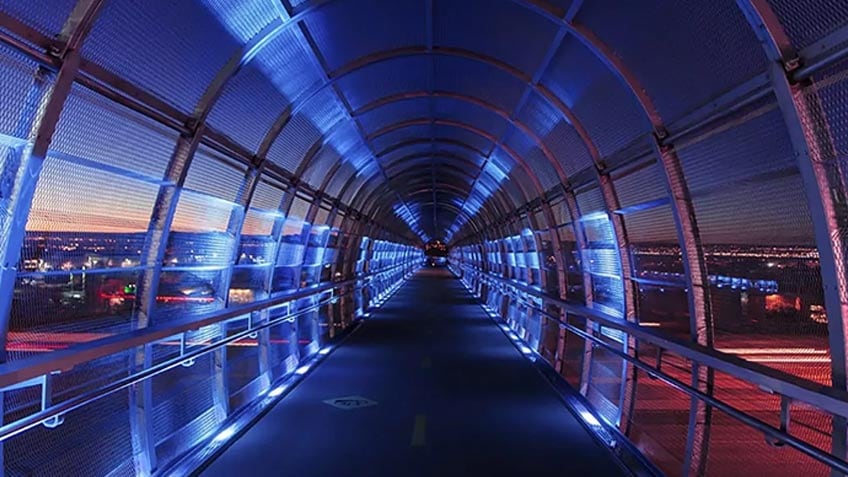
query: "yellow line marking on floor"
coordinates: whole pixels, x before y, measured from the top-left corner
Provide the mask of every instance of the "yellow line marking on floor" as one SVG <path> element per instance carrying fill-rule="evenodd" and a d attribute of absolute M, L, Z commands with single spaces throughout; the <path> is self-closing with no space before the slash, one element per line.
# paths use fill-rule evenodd
<path fill-rule="evenodd" d="M 424 357 L 421 361 L 421 368 L 426 369 L 430 369 L 432 366 L 432 362 L 430 357 Z"/>
<path fill-rule="evenodd" d="M 426 446 L 426 429 L 427 419 L 426 415 L 420 414 L 416 415 L 413 430 L 410 447 L 421 447 Z"/>

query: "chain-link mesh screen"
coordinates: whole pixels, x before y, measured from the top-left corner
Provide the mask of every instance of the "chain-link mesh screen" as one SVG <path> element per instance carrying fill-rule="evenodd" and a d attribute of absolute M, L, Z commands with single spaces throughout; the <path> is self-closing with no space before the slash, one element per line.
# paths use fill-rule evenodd
<path fill-rule="evenodd" d="M 226 361 L 227 385 L 229 393 L 228 397 L 231 408 L 236 409 L 254 400 L 264 389 L 267 384 L 260 379 L 260 342 L 258 335 L 254 337 L 247 337 L 231 343 L 226 347 Z M 246 315 L 243 320 L 227 324 L 227 335 L 231 336 L 247 329 L 248 323 Z"/>
<path fill-rule="evenodd" d="M 823 477 L 831 474 L 829 469 L 823 464 L 787 446 L 777 447 L 770 445 L 759 432 L 740 423 L 721 411 L 713 410 L 710 432 L 709 452 L 706 458 L 705 475 L 711 477 L 719 477 L 730 475 L 742 468 L 750 468 L 752 462 L 756 462 L 756 469 L 752 469 L 748 475 L 764 476 L 792 476 L 803 475 L 813 477 Z M 744 452 L 739 451 L 744 445 Z"/>
<path fill-rule="evenodd" d="M 397 2 L 390 0 L 366 0 L 366 3 L 344 2 L 335 2 L 309 16 L 305 22 L 330 70 L 334 70 L 362 56 L 381 51 L 423 44 L 424 40 L 420 6 L 414 2 Z M 392 17 L 393 21 L 379 21 L 372 15 L 372 11 L 380 11 L 387 19 Z"/>
<path fill-rule="evenodd" d="M 501 137 L 508 126 L 506 121 L 500 116 L 481 106 L 457 99 L 437 97 L 433 101 L 434 115 L 436 119 L 459 123 L 467 125 L 496 137 Z"/>
<path fill-rule="evenodd" d="M 453 92 L 477 98 L 506 111 L 511 111 L 516 106 L 525 87 L 520 79 L 490 64 L 480 61 L 452 56 L 438 56 L 433 58 L 434 88 L 437 91 Z M 481 77 L 485 77 L 488 81 L 476 81 Z"/>
<path fill-rule="evenodd" d="M 613 425 L 617 424 L 621 414 L 622 386 L 623 360 L 605 348 L 595 347 L 592 352 L 588 371 L 589 375 L 586 390 L 586 397 L 604 419 Z M 608 343 L 614 346 L 621 346 L 610 338 L 603 337 Z"/>
<path fill-rule="evenodd" d="M 208 117 L 208 122 L 216 129 L 223 132 L 248 149 L 254 151 L 258 148 L 270 128 L 298 98 L 305 100 L 306 92 L 315 89 L 320 82 L 321 76 L 314 66 L 307 48 L 299 43 L 293 28 L 289 28 L 273 38 L 229 81 Z M 243 120 L 247 116 L 251 120 Z"/>
<path fill-rule="evenodd" d="M 768 0 L 769 4 L 780 20 L 783 27 L 796 48 L 800 49 L 808 46 L 848 23 L 848 5 L 838 0 Z"/>
<path fill-rule="evenodd" d="M 24 139 L 29 137 L 31 125 L 35 119 L 41 94 L 49 89 L 50 83 L 49 76 L 44 72 L 39 72 L 37 63 L 8 47 L 0 44 L 0 72 L 5 80 L 0 85 L 0 99 L 4 107 L 0 111 L 0 144 L 4 149 L 13 146 L 20 146 L 20 142 L 13 138 Z M 3 150 L 3 158 L 10 152 Z"/>
<path fill-rule="evenodd" d="M 556 186 L 560 181 L 557 172 L 549 159 L 532 139 L 515 128 L 511 128 L 505 145 L 515 151 L 528 165 L 533 173 L 539 180 L 542 187 L 546 190 Z"/>
<path fill-rule="evenodd" d="M 545 145 L 561 164 L 566 174 L 572 175 L 582 170 L 592 167 L 592 160 L 585 145 L 579 136 L 560 111 L 553 106 L 551 102 L 534 92 L 529 98 L 517 117 L 521 122 L 529 126 L 542 140 Z"/>
<path fill-rule="evenodd" d="M 357 116 L 358 120 L 367 134 L 371 134 L 384 127 L 405 121 L 428 117 L 432 100 L 429 96 L 428 97 L 412 98 L 391 102 L 369 110 Z"/>
<path fill-rule="evenodd" d="M 250 205 L 255 208 L 271 212 L 277 211 L 280 208 L 285 190 L 283 186 L 267 181 L 264 178 L 258 182 Z"/>
<path fill-rule="evenodd" d="M 236 258 L 236 266 L 233 268 L 227 304 L 232 306 L 244 304 L 265 297 L 266 281 L 276 257 L 277 234 L 283 223 L 282 215 L 278 210 L 283 198 L 284 191 L 280 188 L 260 179 L 251 200 L 251 208 L 247 209 L 241 231 L 239 247 Z"/>
<path fill-rule="evenodd" d="M 50 8 L 43 8 L 43 4 L 39 2 L 33 2 L 29 0 L 6 0 L 0 6 L 0 11 L 15 19 L 19 20 L 43 34 L 51 37 L 60 33 L 64 24 L 77 2 L 74 0 L 61 0 L 51 1 Z"/>
<path fill-rule="evenodd" d="M 163 269 L 156 298 L 156 314 L 161 321 L 178 317 L 195 316 L 220 308 L 226 299 L 227 285 L 224 281 L 228 275 L 224 270 L 232 265 L 235 244 L 235 227 L 240 223 L 242 208 L 232 202 L 204 194 L 183 190 L 180 195 L 162 264 Z M 222 184 L 210 184 L 209 187 L 218 187 Z M 232 174 L 234 182 L 238 174 Z"/>
<path fill-rule="evenodd" d="M 214 153 L 208 149 L 201 147 L 194 155 L 183 187 L 234 203 L 238 203 L 245 183 L 246 168 Z"/>
<path fill-rule="evenodd" d="M 670 4 L 660 0 L 645 1 L 638 3 L 619 4 L 611 0 L 586 2 L 575 20 L 585 25 L 620 56 L 644 88 L 652 93 L 653 101 L 667 123 L 765 70 L 766 58 L 756 36 L 733 0 L 714 0 L 707 2 L 696 0 L 683 0 Z M 716 51 L 733 53 L 717 56 Z M 718 31 L 722 34 L 711 34 Z"/>
<path fill-rule="evenodd" d="M 158 187 L 119 174 L 66 161 L 52 156 L 45 160 L 27 224 L 12 311 L 10 328 L 17 333 L 10 337 L 16 342 L 14 354 L 21 357 L 29 352 L 59 349 L 73 343 L 97 338 L 96 332 L 126 330 L 131 323 L 131 311 L 135 296 L 135 287 L 144 235 Z"/>
<path fill-rule="evenodd" d="M 187 190 L 182 190 L 173 220 L 172 231 L 191 233 L 223 233 L 227 231 L 231 215 L 236 207 L 234 203 L 199 193 Z"/>
<path fill-rule="evenodd" d="M 453 126 L 437 124 L 432 130 L 432 134 L 436 137 L 441 138 L 447 138 L 458 142 L 480 151 L 490 151 L 493 146 L 492 142 L 488 139 L 472 132 Z M 418 137 L 429 137 L 430 131 L 429 127 L 425 126 L 420 129 L 421 133 L 419 133 L 419 129 L 408 128 L 410 129 L 406 132 L 410 135 L 414 134 Z"/>
<path fill-rule="evenodd" d="M 202 439 L 210 435 L 225 417 L 226 404 L 221 401 L 227 399 L 220 384 L 215 383 L 223 378 L 216 376 L 213 354 L 207 354 L 196 359 L 191 366 L 179 366 L 152 379 L 153 408 L 151 414 L 157 457 L 160 461 L 167 462 L 190 448 Z"/>
<path fill-rule="evenodd" d="M 331 89 L 325 88 L 309 98 L 308 102 L 287 122 L 268 152 L 268 159 L 283 167 L 290 172 L 295 172 L 311 147 L 343 117 L 343 111 Z"/>
<path fill-rule="evenodd" d="M 63 475 L 102 475 L 131 476 L 136 475 L 132 459 L 132 436 L 128 418 L 129 408 L 127 393 L 112 394 L 85 407 L 64 415 L 64 422 L 53 430 L 40 425 L 25 433 L 4 441 L 4 468 L 7 475 L 27 475 L 40 476 Z M 13 417 L 7 414 L 6 419 Z"/>
<path fill-rule="evenodd" d="M 818 254 L 814 244 L 812 226 L 802 182 L 780 113 L 772 98 L 767 98 L 738 112 L 721 124 L 688 139 L 678 147 L 678 153 L 688 179 L 702 240 L 710 281 L 716 348 L 732 350 L 746 359 L 754 358 L 748 352 L 766 355 L 760 362 L 798 375 L 808 375 L 810 368 L 827 369 L 827 331 Z M 794 348 L 815 350 L 822 353 L 823 361 L 802 361 L 783 350 Z M 724 174 L 714 173 L 720 167 Z"/>
<path fill-rule="evenodd" d="M 330 179 L 326 186 L 325 192 L 326 192 L 332 196 L 339 196 L 342 187 L 346 183 L 356 174 L 356 169 L 347 164 L 343 164 Z"/>
<path fill-rule="evenodd" d="M 586 353 L 586 346 L 585 339 L 569 331 L 565 333 L 564 342 L 564 349 L 560 373 L 567 382 L 575 388 L 580 388 L 583 372 L 584 360 L 587 358 Z M 575 315 L 567 315 L 568 323 L 583 329 L 587 326 L 584 318 Z"/>
<path fill-rule="evenodd" d="M 559 338 L 561 331 L 561 326 L 556 318 L 552 318 L 549 316 L 544 316 L 542 319 L 541 335 L 539 351 L 543 358 L 553 367 L 559 366 L 558 360 L 560 359 L 558 348 Z M 554 316 L 559 316 L 559 310 L 551 308 L 546 311 Z"/>
<path fill-rule="evenodd" d="M 412 91 L 427 91 L 427 80 L 431 66 L 431 61 L 439 61 L 422 56 L 413 56 L 405 57 L 401 56 L 390 60 L 376 62 L 354 70 L 347 74 L 338 78 L 335 84 L 354 111 L 378 99 Z"/>
<path fill-rule="evenodd" d="M 227 19 L 219 18 L 216 13 L 195 2 L 162 3 L 158 2 L 135 2 L 131 0 L 108 0 L 104 5 L 83 47 L 83 56 L 133 84 L 153 93 L 185 112 L 191 112 L 215 77 L 232 55 L 238 51 L 244 40 L 227 28 Z"/>
<path fill-rule="evenodd" d="M 558 232 L 560 243 L 561 259 L 565 271 L 567 287 L 562 293 L 563 297 L 585 305 L 585 288 L 582 264 L 582 257 L 578 247 L 572 223 L 558 228 Z"/>
<path fill-rule="evenodd" d="M 413 125 L 404 127 L 400 127 L 387 132 L 383 132 L 378 136 L 369 137 L 368 139 L 375 153 L 379 156 L 401 147 L 404 147 L 411 144 L 420 144 L 426 141 L 426 138 L 430 137 L 432 128 L 427 124 L 421 125 Z"/>
<path fill-rule="evenodd" d="M 507 2 L 490 3 L 485 0 L 471 0 L 458 3 L 436 2 L 434 12 L 434 41 L 436 45 L 470 50 L 494 57 L 519 69 L 528 75 L 532 74 L 541 62 L 547 48 L 556 33 L 555 25 L 534 14 L 518 5 Z M 521 38 L 522 49 L 514 48 L 511 38 Z M 504 30 L 510 31 L 516 37 L 496 34 Z"/>
<path fill-rule="evenodd" d="M 78 158 L 96 162 L 106 167 L 112 167 L 134 172 L 152 179 L 162 179 L 178 139 L 176 132 L 80 86 L 74 86 L 65 106 L 51 146 L 53 150 Z"/>
<path fill-rule="evenodd" d="M 642 112 L 630 93 L 605 65 L 577 40 L 570 37 L 566 37 L 553 59 L 549 69 L 543 77 L 542 84 L 551 91 L 572 110 L 592 137 L 602 155 L 608 155 L 627 145 L 638 136 L 648 131 L 649 126 Z M 573 68 L 574 64 L 580 64 L 581 68 Z"/>
<path fill-rule="evenodd" d="M 689 426 L 690 398 L 684 393 L 677 391 L 660 381 L 651 377 L 646 372 L 638 371 L 636 375 L 636 386 L 634 404 L 628 427 L 628 438 L 656 465 L 668 476 L 684 476 L 683 467 L 686 454 L 687 431 Z M 655 358 L 641 355 L 656 354 L 656 349 L 646 349 L 640 346 L 639 353 L 642 360 L 650 360 Z"/>

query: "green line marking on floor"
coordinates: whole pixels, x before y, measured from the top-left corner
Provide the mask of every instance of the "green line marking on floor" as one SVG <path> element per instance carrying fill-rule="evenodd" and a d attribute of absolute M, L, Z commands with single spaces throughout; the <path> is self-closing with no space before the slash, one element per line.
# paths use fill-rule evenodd
<path fill-rule="evenodd" d="M 426 446 L 426 427 L 427 419 L 426 415 L 421 414 L 417 415 L 416 414 L 411 441 L 411 447 L 421 447 Z"/>

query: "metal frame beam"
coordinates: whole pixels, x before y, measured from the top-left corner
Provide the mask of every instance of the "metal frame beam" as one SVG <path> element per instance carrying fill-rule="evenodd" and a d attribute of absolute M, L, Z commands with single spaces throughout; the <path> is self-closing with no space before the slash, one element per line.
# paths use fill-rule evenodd
<path fill-rule="evenodd" d="M 540 196 L 543 193 L 541 185 L 524 160 L 512 150 L 505 145 L 498 146 L 511 157 L 515 164 L 520 166 L 525 172 L 533 184 L 534 188 L 538 191 Z M 439 125 L 454 127 L 468 131 L 490 141 L 496 140 L 496 138 L 487 132 L 467 124 L 455 121 L 436 120 L 435 123 Z M 431 119 L 419 119 L 395 124 L 373 133 L 368 137 L 372 139 L 394 130 L 401 129 L 406 127 L 424 124 L 430 124 Z M 521 187 L 525 202 L 529 202 L 531 195 L 528 195 L 520 181 L 516 181 L 516 185 Z M 482 171 L 478 175 L 478 180 L 484 169 L 485 165 L 479 169 Z M 351 204 L 357 203 L 355 200 L 351 200 Z"/>
<path fill-rule="evenodd" d="M 23 111 L 18 123 L 19 132 L 32 142 L 30 146 L 13 154 L 3 162 L 2 176 L 13 180 L 3 181 L 1 193 L 4 209 L 12 213 L 0 217 L 0 230 L 4 231 L 0 248 L 0 342 L 0 363 L 7 362 L 6 346 L 11 317 L 12 302 L 22 248 L 26 234 L 26 225 L 44 162 L 64 107 L 80 68 L 82 46 L 103 4 L 103 0 L 78 0 L 65 22 L 59 35 L 39 56 L 49 61 L 56 69 L 52 77 L 52 85 L 47 78 L 50 74 L 43 68 L 38 69 L 26 103 L 40 107 Z M 0 392 L 0 424 L 5 408 L 2 403 L 4 393 Z M 4 468 L 3 447 L 0 443 L 0 469 Z M 2 18 L 4 25 L 19 23 L 5 16 Z"/>
<path fill-rule="evenodd" d="M 834 388 L 848 391 L 848 354 L 845 349 L 848 338 L 848 277 L 844 272 L 846 264 L 845 254 L 847 249 L 843 232 L 848 214 L 845 197 L 846 192 L 842 183 L 833 184 L 834 171 L 828 169 L 839 167 L 838 151 L 828 129 L 816 125 L 827 123 L 826 112 L 810 82 L 794 82 L 793 76 L 803 63 L 769 4 L 763 0 L 737 0 L 737 4 L 761 42 L 766 55 L 772 62 L 770 77 L 773 89 L 786 126 L 802 178 L 813 225 L 815 239 L 820 258 L 820 266 L 828 325 L 828 337 L 831 360 L 831 381 Z M 833 416 L 831 452 L 842 460 L 848 456 L 848 420 L 844 416 Z M 843 475 L 832 469 L 831 476 Z"/>

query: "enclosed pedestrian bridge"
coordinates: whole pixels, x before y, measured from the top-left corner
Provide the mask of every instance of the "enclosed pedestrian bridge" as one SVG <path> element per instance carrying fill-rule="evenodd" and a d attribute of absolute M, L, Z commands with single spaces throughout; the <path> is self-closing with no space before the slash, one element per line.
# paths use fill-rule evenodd
<path fill-rule="evenodd" d="M 0 0 L 0 476 L 251 475 L 332 476 L 473 476 L 622 475 L 815 477 L 848 475 L 848 246 L 848 2 L 824 0 Z"/>

